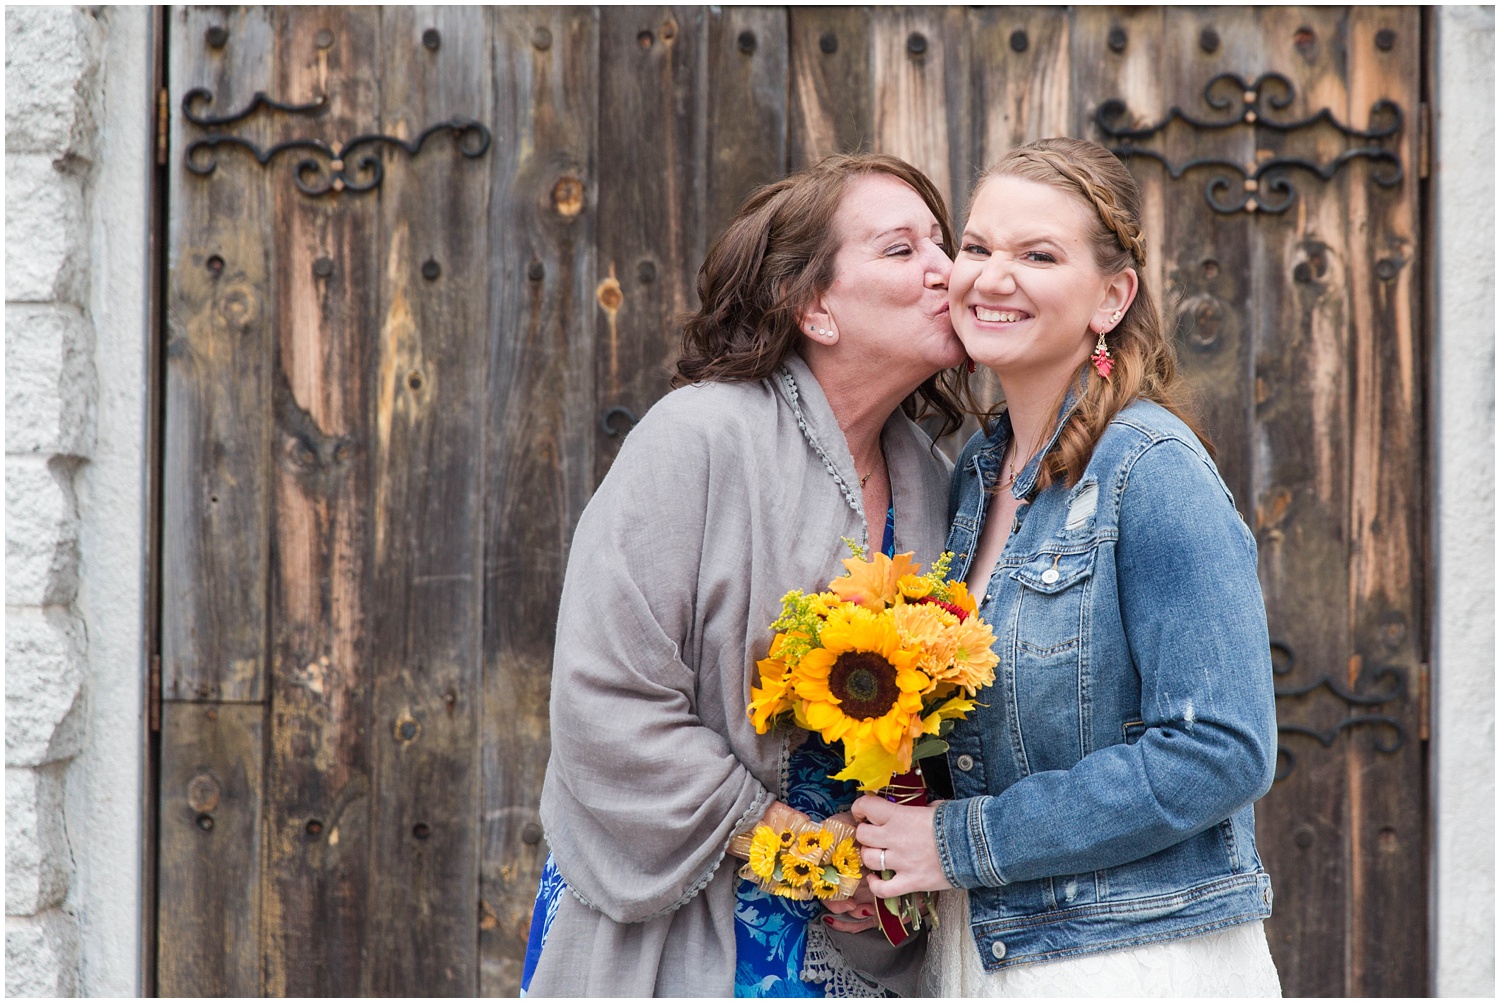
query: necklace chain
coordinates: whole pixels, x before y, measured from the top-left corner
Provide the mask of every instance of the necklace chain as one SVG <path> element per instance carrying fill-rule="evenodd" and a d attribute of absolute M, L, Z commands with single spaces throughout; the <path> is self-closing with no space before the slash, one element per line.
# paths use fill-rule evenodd
<path fill-rule="evenodd" d="M 796 381 L 789 370 L 782 366 L 777 373 L 787 390 L 793 413 L 799 428 L 809 445 L 823 462 L 825 468 L 841 491 L 846 502 L 859 518 L 861 541 L 864 546 L 869 547 L 868 528 L 862 501 L 849 487 L 837 470 L 831 459 L 813 435 L 807 424 L 799 403 L 799 392 Z"/>

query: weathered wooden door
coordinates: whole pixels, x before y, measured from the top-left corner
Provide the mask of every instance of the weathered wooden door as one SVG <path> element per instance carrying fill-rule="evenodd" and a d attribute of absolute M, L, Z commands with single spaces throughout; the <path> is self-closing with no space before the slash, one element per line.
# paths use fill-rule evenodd
<path fill-rule="evenodd" d="M 676 313 L 693 305 L 693 274 L 709 241 L 750 188 L 832 151 L 863 146 L 911 158 L 961 207 L 977 169 L 1015 143 L 1050 134 L 1079 134 L 1118 146 L 1147 190 L 1152 271 L 1220 448 L 1220 463 L 1258 537 L 1281 690 L 1283 777 L 1260 808 L 1260 843 L 1279 895 L 1269 930 L 1288 994 L 1422 994 L 1426 989 L 1423 470 L 1420 216 L 1420 17 L 1414 9 L 338 8 L 175 8 L 169 17 L 169 174 L 157 977 L 162 994 L 513 994 L 544 845 L 535 807 L 546 756 L 551 627 L 571 528 L 632 421 L 666 390 Z"/>

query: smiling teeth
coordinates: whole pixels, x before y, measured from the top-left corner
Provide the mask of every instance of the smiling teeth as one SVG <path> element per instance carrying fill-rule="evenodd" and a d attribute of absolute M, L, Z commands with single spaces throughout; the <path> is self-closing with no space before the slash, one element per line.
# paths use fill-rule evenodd
<path fill-rule="evenodd" d="M 1017 322 L 1021 320 L 1023 315 L 1019 312 L 1001 311 L 992 310 L 976 306 L 975 311 L 977 319 L 984 322 Z"/>

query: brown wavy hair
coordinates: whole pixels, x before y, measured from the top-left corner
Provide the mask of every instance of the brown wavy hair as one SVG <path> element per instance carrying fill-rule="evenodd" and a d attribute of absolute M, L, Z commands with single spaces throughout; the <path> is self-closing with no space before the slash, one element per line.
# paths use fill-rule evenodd
<path fill-rule="evenodd" d="M 1104 336 L 1114 363 L 1110 378 L 1101 378 L 1091 365 L 1085 364 L 1084 389 L 1065 422 L 1056 447 L 1045 457 L 1036 483 L 1041 490 L 1060 478 L 1071 488 L 1082 475 L 1096 445 L 1115 416 L 1138 397 L 1153 401 L 1183 420 L 1212 456 L 1215 448 L 1199 426 L 1189 387 L 1177 372 L 1174 345 L 1165 335 L 1155 299 L 1145 280 L 1146 241 L 1141 226 L 1141 192 L 1122 162 L 1100 144 L 1071 138 L 1047 138 L 1030 143 L 1006 153 L 982 175 L 975 187 L 975 196 L 984 183 L 994 177 L 1014 177 L 1042 183 L 1073 196 L 1090 210 L 1092 251 L 1095 265 L 1108 276 L 1133 268 L 1139 279 L 1137 295 L 1119 323 Z"/>
<path fill-rule="evenodd" d="M 798 314 L 833 285 L 835 258 L 843 239 L 832 223 L 851 180 L 867 174 L 885 173 L 909 185 L 922 198 L 940 225 L 947 254 L 955 253 L 951 219 L 939 191 L 921 171 L 899 158 L 881 154 L 835 154 L 752 193 L 710 249 L 698 273 L 697 286 L 700 307 L 683 320 L 682 356 L 676 365 L 673 386 L 705 381 L 746 382 L 769 378 L 800 339 Z M 935 416 L 941 420 L 940 436 L 960 427 L 969 400 L 967 375 L 962 366 L 929 376 L 902 404 L 903 411 L 914 420 Z"/>

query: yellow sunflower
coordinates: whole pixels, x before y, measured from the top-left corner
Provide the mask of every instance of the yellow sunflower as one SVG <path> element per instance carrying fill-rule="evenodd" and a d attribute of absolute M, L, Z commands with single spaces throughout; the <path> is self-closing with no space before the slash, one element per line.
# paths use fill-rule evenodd
<path fill-rule="evenodd" d="M 790 854 L 786 854 L 782 856 L 781 866 L 785 882 L 792 887 L 808 886 L 814 875 L 821 873 L 821 867 L 815 862 Z"/>
<path fill-rule="evenodd" d="M 754 831 L 749 852 L 749 867 L 760 879 L 769 879 L 773 875 L 781 848 L 780 839 L 776 831 L 766 825 L 759 825 Z"/>
<path fill-rule="evenodd" d="M 848 574 L 830 582 L 830 589 L 843 600 L 877 611 L 894 602 L 899 592 L 898 583 L 905 576 L 914 575 L 921 567 L 911 559 L 911 553 L 897 555 L 892 559 L 878 552 L 870 561 L 850 557 L 843 561 Z"/>
<path fill-rule="evenodd" d="M 796 845 L 796 853 L 800 856 L 820 863 L 833 846 L 834 836 L 822 828 L 806 832 L 798 837 Z"/>
<path fill-rule="evenodd" d="M 832 865 L 841 876 L 859 878 L 862 874 L 861 860 L 854 838 L 846 838 L 835 848 L 831 861 Z"/>
<path fill-rule="evenodd" d="M 781 829 L 778 834 L 778 838 L 779 846 L 782 851 L 791 851 L 795 845 L 796 833 L 789 829 Z"/>
<path fill-rule="evenodd" d="M 804 701 L 800 715 L 810 730 L 819 731 L 827 742 L 844 740 L 846 751 L 873 738 L 890 753 L 897 753 L 909 738 L 911 724 L 920 714 L 923 693 L 929 688 L 929 678 L 914 667 L 921 653 L 904 647 L 890 614 L 877 615 L 857 607 L 845 607 L 830 615 L 821 634 L 822 646 L 807 653 L 792 674 L 794 691 Z"/>

